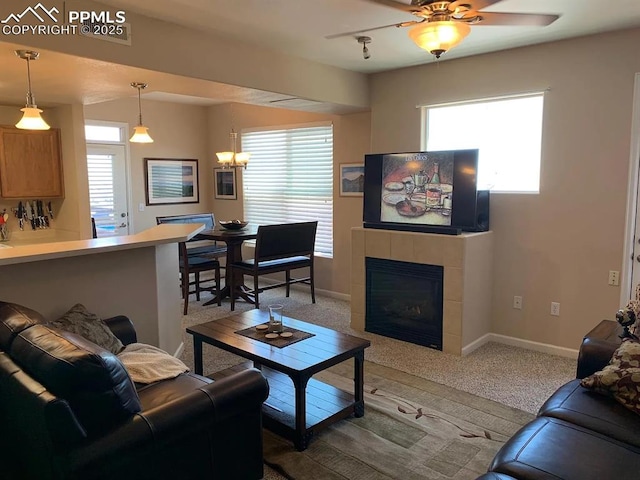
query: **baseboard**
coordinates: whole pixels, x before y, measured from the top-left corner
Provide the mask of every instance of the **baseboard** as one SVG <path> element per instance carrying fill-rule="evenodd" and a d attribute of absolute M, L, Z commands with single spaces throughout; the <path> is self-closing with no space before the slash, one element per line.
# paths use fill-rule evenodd
<path fill-rule="evenodd" d="M 177 358 L 179 358 L 182 354 L 184 350 L 184 342 L 181 342 L 178 348 L 174 354 L 173 356 Z"/>
<path fill-rule="evenodd" d="M 522 339 L 493 333 L 489 333 L 481 337 L 463 348 L 462 353 L 463 356 L 467 355 L 488 342 L 494 342 L 545 353 L 573 359 L 577 359 L 579 351 L 575 349 L 571 349 Z"/>

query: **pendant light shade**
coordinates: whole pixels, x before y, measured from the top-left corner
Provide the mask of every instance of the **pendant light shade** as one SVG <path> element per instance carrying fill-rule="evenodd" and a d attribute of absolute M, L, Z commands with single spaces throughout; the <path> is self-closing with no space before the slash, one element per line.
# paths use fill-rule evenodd
<path fill-rule="evenodd" d="M 469 25 L 463 22 L 453 21 L 434 21 L 422 23 L 414 27 L 409 30 L 409 37 L 421 48 L 430 52 L 438 58 L 444 53 L 457 45 L 469 34 L 471 29 Z"/>
<path fill-rule="evenodd" d="M 26 50 L 16 50 L 15 52 L 17 56 L 27 61 L 28 87 L 27 98 L 25 107 L 20 110 L 23 112 L 23 117 L 15 126 L 20 129 L 33 130 L 49 130 L 50 127 L 41 116 L 42 110 L 38 108 L 35 103 L 34 96 L 31 89 L 30 66 L 30 61 L 35 60 L 39 57 L 39 53 L 34 51 Z"/>
<path fill-rule="evenodd" d="M 147 87 L 146 83 L 131 82 L 132 87 L 137 89 L 138 93 L 139 119 L 138 125 L 134 128 L 134 132 L 130 139 L 130 142 L 135 143 L 153 143 L 154 140 L 149 135 L 147 127 L 143 125 L 142 119 L 141 104 L 141 90 Z"/>

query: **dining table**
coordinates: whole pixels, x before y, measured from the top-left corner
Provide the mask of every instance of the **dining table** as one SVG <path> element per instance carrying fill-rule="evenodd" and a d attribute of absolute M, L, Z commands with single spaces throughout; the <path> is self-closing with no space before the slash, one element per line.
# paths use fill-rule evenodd
<path fill-rule="evenodd" d="M 242 245 L 244 241 L 256 239 L 259 225 L 248 225 L 243 228 L 235 230 L 218 226 L 213 229 L 206 229 L 199 232 L 195 238 L 199 240 L 211 240 L 225 242 L 227 246 L 225 270 L 225 286 L 220 291 L 220 300 L 231 296 L 231 288 L 235 288 L 235 299 L 241 298 L 249 303 L 255 304 L 254 296 L 249 294 L 247 288 L 244 284 L 244 276 L 240 271 L 238 275 L 234 275 L 231 266 L 235 262 L 242 261 Z M 218 297 L 214 295 L 214 298 L 204 303 L 205 306 L 218 303 Z"/>

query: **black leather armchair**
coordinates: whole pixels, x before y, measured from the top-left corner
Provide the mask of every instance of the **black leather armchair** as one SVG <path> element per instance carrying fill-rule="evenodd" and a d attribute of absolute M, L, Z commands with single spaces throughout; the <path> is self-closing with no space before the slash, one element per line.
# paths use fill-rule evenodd
<path fill-rule="evenodd" d="M 0 451 L 0 478 L 25 480 L 32 479 L 260 479 L 263 474 L 261 406 L 268 394 L 267 382 L 258 370 L 251 369 L 215 382 L 205 377 L 189 373 L 148 385 L 134 385 L 115 355 L 79 337 L 42 325 L 45 320 L 37 312 L 15 304 L 0 302 Z M 125 345 L 136 341 L 135 329 L 127 317 L 119 316 L 105 321 Z M 59 394 L 73 385 L 77 386 L 65 397 Z"/>

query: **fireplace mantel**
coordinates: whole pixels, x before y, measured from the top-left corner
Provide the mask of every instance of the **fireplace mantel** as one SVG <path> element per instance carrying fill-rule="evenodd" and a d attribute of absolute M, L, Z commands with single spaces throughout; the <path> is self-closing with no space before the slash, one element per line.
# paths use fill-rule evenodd
<path fill-rule="evenodd" d="M 370 229 L 354 227 L 352 231 L 351 300 L 351 327 L 360 331 L 365 330 L 365 283 L 365 258 L 369 257 L 423 264 L 439 265 L 444 267 L 444 287 L 443 352 L 458 355 L 470 353 L 476 341 L 491 331 L 492 266 L 493 248 L 493 232 L 467 233 L 460 235 L 449 235 Z"/>

